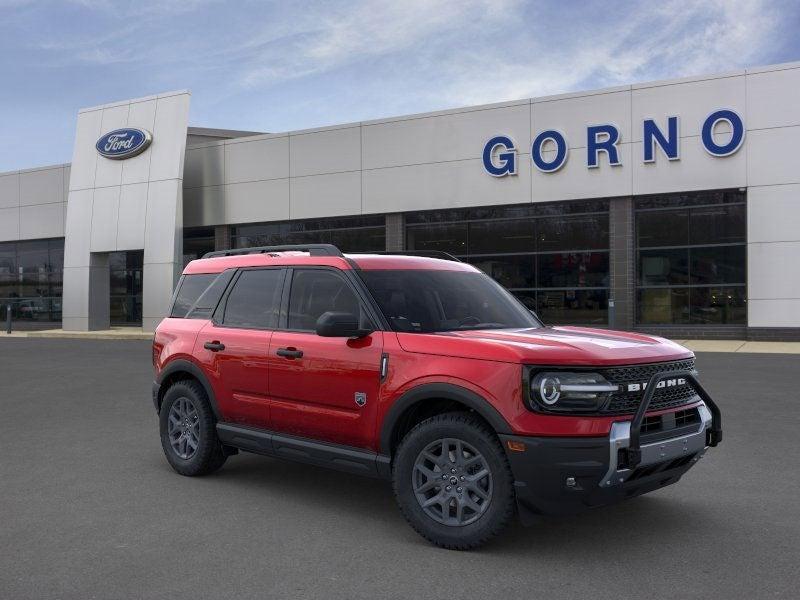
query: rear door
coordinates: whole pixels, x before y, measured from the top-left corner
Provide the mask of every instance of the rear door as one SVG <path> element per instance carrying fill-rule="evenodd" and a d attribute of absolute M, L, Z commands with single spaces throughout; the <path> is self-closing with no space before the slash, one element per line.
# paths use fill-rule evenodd
<path fill-rule="evenodd" d="M 339 270 L 323 268 L 294 268 L 287 277 L 290 281 L 281 328 L 273 333 L 269 347 L 271 414 L 271 426 L 273 430 L 303 437 L 357 447 L 370 448 L 373 437 L 380 379 L 379 375 L 383 341 L 382 332 L 378 331 L 360 339 L 320 337 L 315 332 L 316 320 L 326 311 L 348 312 L 357 315 L 364 326 L 371 324 L 367 309 L 352 283 Z"/>
<path fill-rule="evenodd" d="M 268 378 L 268 352 L 271 335 L 278 322 L 281 295 L 285 273 L 283 268 L 243 269 L 237 274 L 228 291 L 214 313 L 214 318 L 199 332 L 194 356 L 199 357 L 216 393 L 217 403 L 224 421 L 262 428 L 269 427 Z"/>

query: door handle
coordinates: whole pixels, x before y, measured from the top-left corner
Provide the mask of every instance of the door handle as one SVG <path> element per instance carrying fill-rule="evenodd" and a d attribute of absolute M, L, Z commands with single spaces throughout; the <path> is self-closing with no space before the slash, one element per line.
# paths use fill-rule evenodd
<path fill-rule="evenodd" d="M 211 342 L 204 342 L 204 348 L 213 352 L 217 352 L 225 349 L 225 345 L 218 341 Z"/>
<path fill-rule="evenodd" d="M 293 348 L 289 347 L 290 348 L 279 348 L 276 353 L 278 355 L 290 359 L 298 358 L 302 358 L 304 351 Z"/>

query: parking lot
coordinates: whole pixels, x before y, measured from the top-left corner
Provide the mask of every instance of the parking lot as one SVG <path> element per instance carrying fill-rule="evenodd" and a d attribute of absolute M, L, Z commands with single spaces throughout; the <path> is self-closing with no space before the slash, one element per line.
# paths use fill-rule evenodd
<path fill-rule="evenodd" d="M 795 381 L 800 365 L 799 355 L 739 354 L 698 354 L 700 376 L 723 410 L 725 440 L 676 486 L 612 507 L 569 518 L 548 519 L 532 529 L 516 525 L 482 550 L 462 554 L 432 547 L 410 529 L 397 510 L 388 483 L 250 455 L 235 456 L 214 476 L 190 479 L 175 475 L 162 456 L 150 394 L 152 375 L 148 341 L 0 340 L 0 598 L 196 598 L 414 598 L 795 598 L 800 581 L 800 470 L 799 463 L 800 399 Z"/>

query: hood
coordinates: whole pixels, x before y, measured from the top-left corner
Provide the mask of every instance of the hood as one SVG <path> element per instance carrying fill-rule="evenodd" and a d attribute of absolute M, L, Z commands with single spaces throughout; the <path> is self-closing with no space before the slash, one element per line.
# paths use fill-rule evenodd
<path fill-rule="evenodd" d="M 398 333 L 398 340 L 403 349 L 410 352 L 517 363 L 549 365 L 616 365 L 658 362 L 685 359 L 694 355 L 691 351 L 671 341 L 659 337 L 635 333 L 577 327 L 545 327 L 526 329 L 474 330 L 425 334 L 411 333 Z"/>

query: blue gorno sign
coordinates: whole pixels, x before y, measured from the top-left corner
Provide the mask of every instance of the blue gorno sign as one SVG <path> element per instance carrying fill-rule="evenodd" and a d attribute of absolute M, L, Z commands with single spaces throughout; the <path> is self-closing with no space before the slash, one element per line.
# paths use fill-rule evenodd
<path fill-rule="evenodd" d="M 700 142 L 707 153 L 714 157 L 727 157 L 738 151 L 744 141 L 745 127 L 742 119 L 734 110 L 722 108 L 714 111 L 702 122 Z M 642 123 L 642 162 L 655 163 L 657 148 L 670 161 L 680 160 L 679 116 L 667 116 L 665 129 L 661 128 L 654 119 L 644 119 Z M 569 144 L 563 132 L 556 129 L 547 129 L 538 133 L 532 143 L 530 153 L 534 167 L 544 173 L 554 173 L 563 167 L 568 160 Z M 599 168 L 601 154 L 606 154 L 610 167 L 620 167 L 622 163 L 618 149 L 620 138 L 619 128 L 612 123 L 587 126 L 585 144 L 587 150 L 586 167 L 590 169 Z M 490 175 L 500 177 L 518 174 L 517 149 L 513 140 L 508 135 L 496 135 L 485 143 L 482 155 L 484 169 Z M 726 123 L 731 132 L 730 140 L 719 144 L 714 138 L 714 129 L 720 121 Z M 554 151 L 546 152 L 543 147 L 547 142 Z"/>

